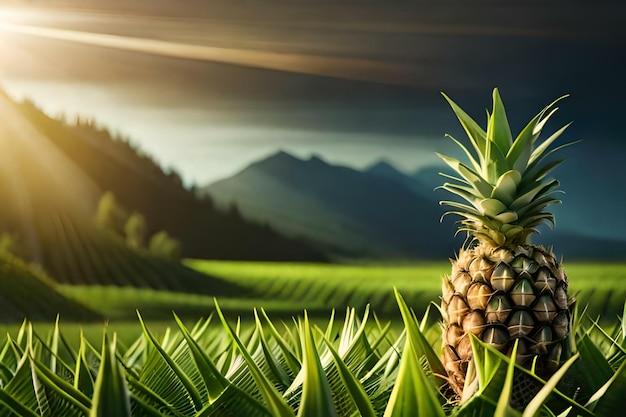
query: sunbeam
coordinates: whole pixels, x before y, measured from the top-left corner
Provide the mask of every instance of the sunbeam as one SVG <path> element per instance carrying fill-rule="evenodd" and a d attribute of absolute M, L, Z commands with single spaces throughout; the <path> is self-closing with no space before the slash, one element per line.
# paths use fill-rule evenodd
<path fill-rule="evenodd" d="M 40 225 L 37 219 L 50 219 L 60 212 L 75 213 L 80 219 L 89 220 L 95 211 L 94 202 L 101 193 L 96 184 L 46 137 L 38 131 L 26 117 L 20 113 L 4 94 L 0 94 L 0 193 L 3 203 L 2 212 L 8 211 L 11 217 L 19 220 L 20 235 L 29 251 L 37 259 L 39 251 L 38 233 L 37 229 Z"/>
<path fill-rule="evenodd" d="M 23 24 L 10 20 L 0 20 L 0 30 L 7 32 L 76 43 L 176 58 L 206 61 L 265 69 L 372 82 L 401 85 L 413 85 L 416 81 L 416 69 L 405 65 L 358 58 L 348 58 L 332 56 L 303 54 L 208 46 L 135 37 L 56 28 Z"/>

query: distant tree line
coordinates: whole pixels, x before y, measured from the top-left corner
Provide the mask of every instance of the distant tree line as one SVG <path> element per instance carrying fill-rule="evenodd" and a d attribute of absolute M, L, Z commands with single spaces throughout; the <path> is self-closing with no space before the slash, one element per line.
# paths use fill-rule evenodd
<path fill-rule="evenodd" d="M 98 205 L 95 217 L 95 223 L 100 228 L 117 234 L 124 238 L 128 247 L 137 250 L 146 250 L 152 255 L 169 260 L 178 261 L 180 257 L 181 248 L 180 241 L 170 236 L 167 231 L 161 230 L 155 233 L 147 240 L 149 231 L 146 219 L 144 215 L 136 211 L 129 214 L 116 199 L 115 195 L 108 190 L 101 198 Z"/>
<path fill-rule="evenodd" d="M 141 147 L 128 136 L 118 131 L 114 131 L 105 125 L 99 122 L 93 117 L 86 116 L 78 114 L 70 116 L 63 112 L 56 115 L 55 119 L 67 127 L 74 128 L 86 140 L 92 141 L 95 139 L 98 143 L 98 147 L 131 160 L 135 162 L 139 161 L 142 165 L 142 169 L 163 175 L 182 188 L 185 188 L 182 177 L 178 171 L 172 167 L 164 168 L 149 154 L 140 148 Z M 24 99 L 21 105 L 32 110 L 41 111 L 30 99 Z M 195 185 L 191 185 L 190 188 L 195 190 Z"/>

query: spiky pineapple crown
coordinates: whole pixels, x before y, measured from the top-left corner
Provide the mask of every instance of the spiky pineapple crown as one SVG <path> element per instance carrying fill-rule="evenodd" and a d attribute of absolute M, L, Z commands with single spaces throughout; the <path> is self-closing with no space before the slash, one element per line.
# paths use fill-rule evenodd
<path fill-rule="evenodd" d="M 538 139 L 546 123 L 558 108 L 554 105 L 565 96 L 559 98 L 546 107 L 530 121 L 514 140 L 497 87 L 493 92 L 493 110 L 489 115 L 486 132 L 454 102 L 444 94 L 468 136 L 474 152 L 450 135 L 446 135 L 460 147 L 467 157 L 469 165 L 449 156 L 437 154 L 453 169 L 457 176 L 440 174 L 454 182 L 446 182 L 440 187 L 460 197 L 469 204 L 452 201 L 441 201 L 440 203 L 454 208 L 443 215 L 454 214 L 463 217 L 459 231 L 467 231 L 474 238 L 498 246 L 511 247 L 526 243 L 539 225 L 546 223 L 554 226 L 554 215 L 546 210 L 546 206 L 561 202 L 553 196 L 558 192 L 559 182 L 555 179 L 547 179 L 548 174 L 564 160 L 548 158 L 554 153 L 573 142 L 548 149 L 572 122 L 564 126 L 544 140 Z"/>

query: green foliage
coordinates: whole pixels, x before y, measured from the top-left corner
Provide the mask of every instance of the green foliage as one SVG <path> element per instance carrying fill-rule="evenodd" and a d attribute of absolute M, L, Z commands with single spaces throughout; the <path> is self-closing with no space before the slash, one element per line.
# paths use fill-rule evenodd
<path fill-rule="evenodd" d="M 423 335 L 419 328 L 419 324 L 413 314 L 408 308 L 401 297 L 396 293 L 401 310 L 407 334 L 404 350 L 400 362 L 396 381 L 383 417 L 429 416 L 438 417 L 445 416 L 442 406 L 444 399 L 438 394 L 438 389 L 442 384 L 437 369 L 442 366 L 438 360 L 434 360 L 435 366 L 430 366 L 424 369 L 420 362 L 422 351 L 428 362 L 428 352 L 432 353 L 432 348 L 425 349 L 422 341 Z"/>
<path fill-rule="evenodd" d="M 103 342 L 100 365 L 97 378 L 95 382 L 93 397 L 93 402 L 90 410 L 89 417 L 106 417 L 111 416 L 122 417 L 131 416 L 130 401 L 130 397 L 122 368 L 116 357 L 116 335 L 113 336 L 113 340 L 109 342 L 108 336 L 105 330 Z"/>
<path fill-rule="evenodd" d="M 142 213 L 135 211 L 128 215 L 122 205 L 118 203 L 116 198 L 112 192 L 108 191 L 101 198 L 99 202 L 95 218 L 95 222 L 98 227 L 102 229 L 111 231 L 118 235 L 123 237 L 128 247 L 137 250 L 144 249 L 146 245 L 146 239 L 148 232 L 148 227 L 146 218 Z M 149 252 L 158 257 L 168 260 L 178 262 L 180 258 L 181 246 L 180 241 L 170 236 L 165 230 L 156 233 L 151 237 L 147 248 Z"/>
<path fill-rule="evenodd" d="M 0 233 L 0 253 L 10 253 L 13 248 L 14 244 L 14 240 L 12 236 L 10 234 L 6 233 L 2 233 L 1 235 Z"/>
<path fill-rule="evenodd" d="M 448 97 L 444 95 L 466 132 L 472 146 L 471 150 L 454 138 L 450 137 L 466 155 L 469 164 L 448 156 L 438 154 L 454 171 L 455 175 L 442 175 L 453 182 L 446 182 L 440 187 L 465 201 L 440 201 L 453 209 L 445 214 L 453 214 L 462 217 L 460 231 L 466 231 L 479 240 L 485 240 L 499 246 L 512 246 L 526 242 L 530 235 L 537 232 L 536 227 L 546 223 L 554 226 L 554 215 L 546 210 L 547 206 L 561 202 L 553 196 L 558 192 L 559 182 L 545 177 L 563 161 L 551 159 L 552 154 L 574 142 L 550 148 L 569 125 L 563 127 L 546 139 L 539 139 L 544 126 L 557 109 L 555 105 L 563 96 L 546 107 L 533 118 L 514 140 L 512 135 L 504 107 L 497 87 L 493 92 L 493 108 L 491 113 L 487 112 L 488 120 L 486 133 L 479 125 Z"/>
<path fill-rule="evenodd" d="M 103 194 L 98 203 L 95 219 L 95 223 L 99 228 L 112 231 L 121 232 L 123 228 L 127 215 L 122 206 L 120 205 L 115 196 L 111 191 L 108 191 Z"/>
<path fill-rule="evenodd" d="M 602 329 L 595 321 L 576 319 L 574 340 L 581 352 L 572 356 L 550 380 L 543 381 L 530 370 L 519 367 L 507 357 L 476 338 L 472 338 L 477 385 L 470 399 L 459 406 L 447 403 L 444 394 L 447 386 L 439 371 L 441 365 L 431 346 L 440 336 L 439 326 L 426 325 L 427 317 L 418 320 L 401 297 L 396 294 L 404 325 L 394 329 L 370 318 L 369 310 L 360 318 L 349 308 L 344 320 L 336 323 L 333 315 L 327 323 L 311 321 L 306 313 L 290 325 L 272 322 L 261 310 L 249 327 L 230 322 L 217 306 L 219 320 L 216 326 L 210 317 L 188 328 L 176 317 L 177 328 L 155 335 L 141 319 L 142 334 L 134 342 L 124 345 L 104 332 L 101 350 L 94 348 L 81 333 L 77 351 L 68 344 L 57 323 L 46 338 L 39 335 L 30 323 L 24 322 L 15 336 L 8 335 L 0 347 L 0 416 L 85 416 L 194 416 L 404 416 L 419 417 L 442 416 L 593 416 L 616 415 L 626 406 L 626 345 L 622 323 Z M 534 383 L 538 386 L 525 411 L 516 410 L 512 405 L 522 386 Z M 579 370 L 599 365 L 606 369 L 592 380 L 579 377 Z"/>
<path fill-rule="evenodd" d="M 165 231 L 160 231 L 155 233 L 150 240 L 148 248 L 151 253 L 156 256 L 165 259 L 176 261 L 180 260 L 180 254 L 181 246 L 179 241 L 173 238 Z"/>
<path fill-rule="evenodd" d="M 145 217 L 141 214 L 137 212 L 133 212 L 129 217 L 125 224 L 124 229 L 125 236 L 127 245 L 132 248 L 137 249 L 141 249 L 145 246 L 145 242 L 147 231 L 147 223 Z"/>

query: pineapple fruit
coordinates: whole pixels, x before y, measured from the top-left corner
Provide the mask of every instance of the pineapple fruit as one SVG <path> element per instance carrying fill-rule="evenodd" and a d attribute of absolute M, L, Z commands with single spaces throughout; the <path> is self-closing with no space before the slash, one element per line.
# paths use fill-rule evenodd
<path fill-rule="evenodd" d="M 546 210 L 549 205 L 561 202 L 554 197 L 560 183 L 547 175 L 563 161 L 551 159 L 554 152 L 571 143 L 555 147 L 550 147 L 569 125 L 563 127 L 544 140 L 539 139 L 543 127 L 557 109 L 554 101 L 532 119 L 517 137 L 513 138 L 498 90 L 494 88 L 492 108 L 485 131 L 448 97 L 444 94 L 468 136 L 472 146 L 468 149 L 460 142 L 448 135 L 460 148 L 468 159 L 468 164 L 454 158 L 438 154 L 453 170 L 455 175 L 441 174 L 449 180 L 440 187 L 459 197 L 461 201 L 441 201 L 452 209 L 443 215 L 453 214 L 461 217 L 459 231 L 468 232 L 468 240 L 452 265 L 451 275 L 444 278 L 442 296 L 444 362 L 454 399 L 461 403 L 472 394 L 476 384 L 474 373 L 471 369 L 472 353 L 470 338 L 472 334 L 510 356 L 515 340 L 519 339 L 516 360 L 518 364 L 534 369 L 539 376 L 547 377 L 555 371 L 564 358 L 564 350 L 570 329 L 570 301 L 568 297 L 568 278 L 552 252 L 544 247 L 531 245 L 530 238 L 544 222 L 553 225 L 555 216 Z"/>

